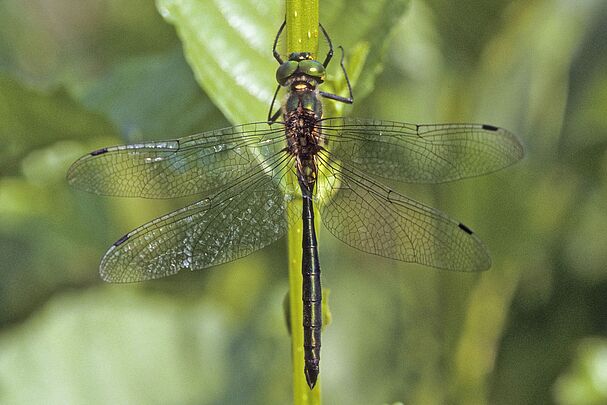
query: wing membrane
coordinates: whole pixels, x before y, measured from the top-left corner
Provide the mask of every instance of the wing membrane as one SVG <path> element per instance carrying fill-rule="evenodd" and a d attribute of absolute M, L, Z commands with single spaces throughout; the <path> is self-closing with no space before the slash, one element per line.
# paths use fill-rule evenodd
<path fill-rule="evenodd" d="M 451 219 L 441 212 L 399 194 L 385 186 L 375 182 L 349 166 L 330 160 L 329 155 L 322 153 L 323 165 L 322 174 L 331 187 L 335 187 L 336 191 L 332 197 L 321 201 L 320 211 L 323 224 L 333 235 L 348 245 L 365 252 L 397 260 L 422 264 L 442 269 L 460 271 L 482 271 L 490 268 L 490 258 L 482 242 L 465 226 Z M 339 181 L 334 176 L 333 171 L 340 171 Z"/>
<path fill-rule="evenodd" d="M 506 130 L 488 125 L 472 124 L 444 124 L 422 125 L 377 120 L 342 118 L 328 118 L 321 121 L 322 132 L 327 138 L 331 153 L 339 160 L 347 161 L 359 170 L 372 175 L 404 182 L 439 183 L 486 174 L 506 167 L 521 159 L 523 155 L 523 148 L 517 138 Z"/>
<path fill-rule="evenodd" d="M 288 200 L 273 176 L 269 176 L 265 170 L 260 168 L 255 172 L 244 175 L 233 187 L 145 224 L 119 239 L 107 252 L 101 262 L 100 272 L 103 279 L 112 282 L 134 282 L 164 277 L 185 270 L 197 270 L 238 259 L 266 246 L 283 236 L 290 222 L 298 218 L 297 211 Z M 282 176 L 290 169 L 289 156 L 279 154 L 273 167 L 275 176 Z"/>
<path fill-rule="evenodd" d="M 278 125 L 270 129 L 266 123 L 252 123 L 198 134 L 170 141 L 153 142 L 104 148 L 82 157 L 71 166 L 67 176 L 69 183 L 81 189 L 98 194 L 115 196 L 157 198 L 170 198 L 210 192 L 223 186 L 256 169 L 260 161 L 276 152 L 282 145 L 284 137 L 284 127 Z"/>

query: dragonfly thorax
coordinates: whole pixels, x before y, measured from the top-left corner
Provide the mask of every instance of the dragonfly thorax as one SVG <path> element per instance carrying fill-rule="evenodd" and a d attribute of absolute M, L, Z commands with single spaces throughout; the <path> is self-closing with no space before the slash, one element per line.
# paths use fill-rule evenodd
<path fill-rule="evenodd" d="M 311 53 L 303 52 L 301 53 L 293 53 L 289 56 L 289 60 L 281 64 L 276 73 L 276 78 L 280 85 L 289 88 L 286 100 L 283 106 L 283 110 L 287 141 L 289 153 L 296 157 L 296 165 L 299 178 L 311 190 L 316 180 L 317 169 L 316 164 L 316 155 L 321 148 L 320 144 L 321 140 L 319 127 L 318 123 L 322 116 L 322 104 L 317 86 L 323 82 L 325 73 L 324 64 L 312 59 Z"/>
<path fill-rule="evenodd" d="M 300 96 L 304 96 L 309 93 L 301 94 L 296 94 L 292 93 L 288 99 L 299 99 L 299 104 L 295 109 L 285 111 L 285 126 L 288 149 L 289 153 L 295 156 L 298 177 L 306 184 L 312 186 L 316 180 L 317 169 L 316 162 L 316 155 L 322 148 L 321 144 L 322 140 L 318 121 L 320 117 L 314 109 L 309 109 L 304 107 Z M 315 99 L 319 107 L 321 102 Z"/>
<path fill-rule="evenodd" d="M 322 103 L 319 97 L 317 88 L 308 85 L 304 82 L 297 82 L 293 84 L 286 98 L 283 108 L 283 113 L 285 117 L 285 121 L 288 121 L 290 113 L 300 111 L 296 114 L 300 115 L 304 112 L 317 120 L 322 117 Z"/>

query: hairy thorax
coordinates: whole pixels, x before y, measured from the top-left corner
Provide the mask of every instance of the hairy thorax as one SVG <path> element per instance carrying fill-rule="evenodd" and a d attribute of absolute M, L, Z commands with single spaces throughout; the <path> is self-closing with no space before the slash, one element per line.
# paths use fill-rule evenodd
<path fill-rule="evenodd" d="M 303 179 L 309 185 L 313 185 L 317 177 L 317 154 L 321 147 L 321 136 L 319 122 L 322 112 L 320 105 L 313 91 L 292 92 L 288 97 L 287 104 L 291 104 L 291 108 L 287 109 L 284 116 L 285 120 L 287 143 L 289 152 L 296 158 L 296 166 L 300 179 Z"/>

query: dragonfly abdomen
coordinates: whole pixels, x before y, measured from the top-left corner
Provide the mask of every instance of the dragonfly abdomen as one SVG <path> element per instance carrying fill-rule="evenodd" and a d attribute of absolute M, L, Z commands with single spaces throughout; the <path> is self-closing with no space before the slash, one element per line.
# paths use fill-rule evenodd
<path fill-rule="evenodd" d="M 314 224 L 314 213 L 312 197 L 313 185 L 309 185 L 300 179 L 300 186 L 302 190 L 303 202 L 302 218 L 303 222 L 302 255 L 302 280 L 303 322 L 304 344 L 304 358 L 305 366 L 304 371 L 308 385 L 313 388 L 316 382 L 319 371 L 321 340 L 322 314 L 322 298 L 320 274 L 320 264 Z"/>

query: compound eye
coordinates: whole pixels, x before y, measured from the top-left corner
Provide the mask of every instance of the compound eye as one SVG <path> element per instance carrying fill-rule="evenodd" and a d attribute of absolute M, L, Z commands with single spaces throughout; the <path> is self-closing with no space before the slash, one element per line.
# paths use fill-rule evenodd
<path fill-rule="evenodd" d="M 319 81 L 323 81 L 325 74 L 325 69 L 323 65 L 319 62 L 314 60 L 305 60 L 300 62 L 299 63 L 299 68 L 300 72 L 312 77 L 319 79 Z"/>
<path fill-rule="evenodd" d="M 299 62 L 295 61 L 289 60 L 280 65 L 276 72 L 276 79 L 281 86 L 284 86 L 289 77 L 293 75 L 298 69 Z"/>

